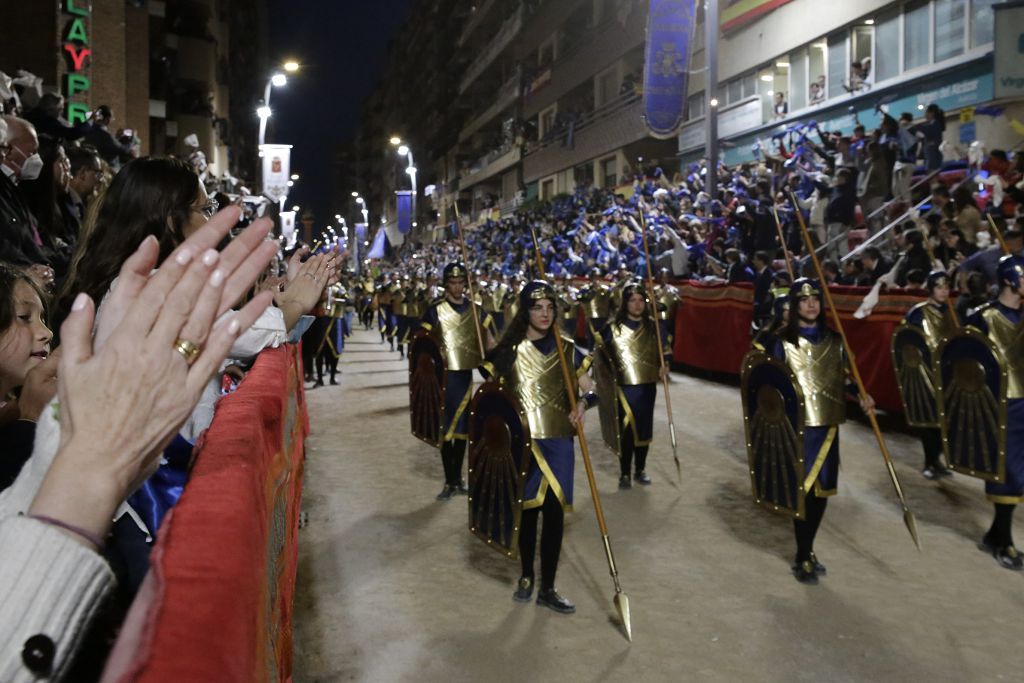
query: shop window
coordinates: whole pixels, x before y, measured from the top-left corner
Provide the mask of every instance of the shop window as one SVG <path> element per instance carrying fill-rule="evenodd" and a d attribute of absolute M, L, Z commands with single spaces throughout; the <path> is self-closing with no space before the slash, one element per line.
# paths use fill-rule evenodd
<path fill-rule="evenodd" d="M 807 72 L 808 50 L 804 48 L 789 55 L 788 61 L 789 81 L 788 101 L 790 111 L 798 110 L 807 106 L 808 98 L 808 81 Z"/>
<path fill-rule="evenodd" d="M 872 79 L 877 83 L 897 76 L 900 70 L 899 59 L 899 11 L 895 11 L 880 17 L 876 22 L 875 31 L 875 50 L 873 68 L 874 74 Z"/>
<path fill-rule="evenodd" d="M 617 171 L 617 161 L 616 157 L 610 157 L 601 161 L 601 167 L 602 183 L 604 187 L 612 187 L 616 186 L 618 180 Z"/>
<path fill-rule="evenodd" d="M 914 69 L 928 64 L 930 51 L 930 35 L 929 6 L 927 0 L 920 0 L 907 5 L 904 14 L 904 29 L 903 33 L 904 55 L 904 71 Z"/>
<path fill-rule="evenodd" d="M 848 71 L 847 36 L 845 32 L 828 37 L 828 78 L 827 97 L 836 97 L 846 92 Z"/>
<path fill-rule="evenodd" d="M 812 105 L 822 102 L 826 96 L 826 70 L 825 59 L 827 48 L 827 42 L 822 39 L 811 45 L 809 53 L 808 70 L 809 81 L 808 86 L 808 103 Z"/>
<path fill-rule="evenodd" d="M 555 179 L 553 178 L 542 181 L 541 186 L 541 191 L 540 200 L 545 201 L 550 200 L 555 194 Z"/>
<path fill-rule="evenodd" d="M 994 41 L 994 15 L 992 6 L 1005 0 L 971 0 L 971 48 L 989 44 Z"/>
<path fill-rule="evenodd" d="M 934 9 L 934 58 L 937 62 L 957 56 L 964 52 L 964 47 L 966 11 L 966 0 L 935 0 Z"/>

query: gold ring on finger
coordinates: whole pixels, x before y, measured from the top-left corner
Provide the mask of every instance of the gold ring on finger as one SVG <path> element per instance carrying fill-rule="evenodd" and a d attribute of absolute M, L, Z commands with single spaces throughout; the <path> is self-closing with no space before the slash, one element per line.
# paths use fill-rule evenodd
<path fill-rule="evenodd" d="M 188 365 L 191 366 L 194 362 L 200 353 L 199 347 L 194 343 L 188 340 L 180 338 L 174 343 L 174 349 L 182 355 Z"/>

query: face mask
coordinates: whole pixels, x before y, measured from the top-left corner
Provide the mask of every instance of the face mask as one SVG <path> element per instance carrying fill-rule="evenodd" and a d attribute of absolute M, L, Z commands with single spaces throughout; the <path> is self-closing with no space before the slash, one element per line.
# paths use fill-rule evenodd
<path fill-rule="evenodd" d="M 22 166 L 20 176 L 21 180 L 34 180 L 38 178 L 43 168 L 43 161 L 38 153 L 34 153 L 26 158 Z"/>

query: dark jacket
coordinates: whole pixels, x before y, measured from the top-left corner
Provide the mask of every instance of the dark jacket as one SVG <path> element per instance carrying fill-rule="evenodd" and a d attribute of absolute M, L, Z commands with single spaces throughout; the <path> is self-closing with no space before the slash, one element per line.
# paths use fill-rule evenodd
<path fill-rule="evenodd" d="M 28 266 L 34 264 L 46 264 L 48 260 L 40 241 L 37 241 L 38 233 L 35 220 L 16 185 L 0 170 L 0 260 L 18 266 Z"/>

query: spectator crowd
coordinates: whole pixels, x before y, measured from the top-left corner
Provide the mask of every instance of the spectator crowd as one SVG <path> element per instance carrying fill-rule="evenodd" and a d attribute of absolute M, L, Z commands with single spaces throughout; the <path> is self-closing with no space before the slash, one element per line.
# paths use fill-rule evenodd
<path fill-rule="evenodd" d="M 114 112 L 101 105 L 84 124 L 73 126 L 61 119 L 62 98 L 47 93 L 29 110 L 4 101 L 0 125 L 0 501 L 0 681 L 97 679 L 121 621 L 149 568 L 149 554 L 164 518 L 187 486 L 195 446 L 212 422 L 216 401 L 237 386 L 262 351 L 297 341 L 314 320 L 311 314 L 340 276 L 341 256 L 332 249 L 310 255 L 308 247 L 285 253 L 271 235 L 274 223 L 207 189 L 198 158 L 140 157 L 138 136 L 113 129 Z"/>

